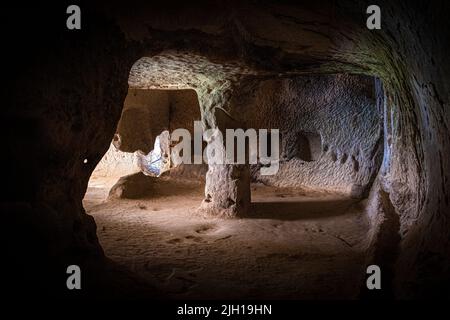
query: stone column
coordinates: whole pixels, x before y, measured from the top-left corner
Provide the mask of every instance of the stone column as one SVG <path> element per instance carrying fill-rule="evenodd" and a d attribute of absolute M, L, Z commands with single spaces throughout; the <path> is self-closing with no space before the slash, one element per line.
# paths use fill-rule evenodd
<path fill-rule="evenodd" d="M 229 217 L 242 216 L 247 214 L 250 204 L 250 175 L 248 165 L 209 165 L 209 169 L 206 176 L 205 194 L 205 198 L 202 203 L 201 207 L 209 213 L 223 217 Z"/>
<path fill-rule="evenodd" d="M 206 176 L 205 193 L 205 198 L 202 203 L 201 207 L 206 213 L 214 216 L 229 217 L 243 216 L 247 214 L 250 206 L 250 170 L 248 164 L 225 164 L 225 160 L 220 164 L 212 164 L 208 157 L 208 171 Z M 225 137 L 225 129 L 240 126 L 229 115 L 224 117 L 224 107 L 229 101 L 231 95 L 228 91 L 217 91 L 206 94 L 202 92 L 198 92 L 199 100 L 202 110 L 202 116 L 204 127 L 208 129 L 219 129 Z M 223 140 L 220 146 L 224 147 Z M 208 141 L 209 145 L 213 141 Z M 223 149 L 223 158 L 225 153 Z"/>

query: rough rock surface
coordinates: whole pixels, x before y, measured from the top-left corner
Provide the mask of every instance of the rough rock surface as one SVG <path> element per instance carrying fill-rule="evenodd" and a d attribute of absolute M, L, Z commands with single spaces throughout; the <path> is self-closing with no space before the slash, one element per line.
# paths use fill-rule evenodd
<path fill-rule="evenodd" d="M 382 113 L 376 108 L 374 82 L 374 78 L 348 75 L 323 75 L 321 76 L 302 76 L 285 79 L 269 80 L 249 79 L 242 84 L 230 108 L 230 115 L 242 124 L 244 128 L 276 128 L 280 130 L 281 140 L 280 152 L 281 156 L 280 169 L 276 175 L 261 176 L 256 170 L 256 179 L 267 184 L 283 187 L 301 187 L 307 189 L 335 191 L 357 195 L 362 196 L 365 189 L 367 194 L 380 167 L 383 153 L 382 124 Z"/>

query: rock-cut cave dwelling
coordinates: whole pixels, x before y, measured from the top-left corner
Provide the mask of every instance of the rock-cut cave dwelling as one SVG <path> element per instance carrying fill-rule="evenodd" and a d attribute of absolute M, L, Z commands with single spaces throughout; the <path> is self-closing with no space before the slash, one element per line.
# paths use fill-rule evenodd
<path fill-rule="evenodd" d="M 328 299 L 448 297 L 450 254 L 450 111 L 449 22 L 437 0 L 421 5 L 403 2 L 379 1 L 383 11 L 382 30 L 368 30 L 365 24 L 365 1 L 301 2 L 297 3 L 208 1 L 182 5 L 166 4 L 85 5 L 86 27 L 76 35 L 52 27 L 51 20 L 44 23 L 45 33 L 38 38 L 28 36 L 30 49 L 12 57 L 7 67 L 18 77 L 8 94 L 13 100 L 3 111 L 7 117 L 3 123 L 10 137 L 3 142 L 8 155 L 4 183 L 10 187 L 2 195 L 7 228 L 11 228 L 10 275 L 25 269 L 30 261 L 42 261 L 36 268 L 48 276 L 33 288 L 46 288 L 51 296 L 119 297 L 197 299 Z M 279 166 L 276 174 L 261 175 L 262 164 L 219 164 L 197 163 L 174 165 L 167 138 L 176 128 L 183 128 L 193 135 L 195 122 L 205 129 L 279 129 Z M 81 265 L 84 289 L 81 293 L 64 291 L 67 264 Z M 383 272 L 381 293 L 366 290 L 366 267 L 375 263 Z M 30 280 L 26 274 L 15 286 L 18 290 Z"/>

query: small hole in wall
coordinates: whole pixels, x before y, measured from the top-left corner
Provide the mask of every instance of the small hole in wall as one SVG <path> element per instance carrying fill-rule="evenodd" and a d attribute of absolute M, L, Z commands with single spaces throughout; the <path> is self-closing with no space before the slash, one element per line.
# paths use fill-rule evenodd
<path fill-rule="evenodd" d="M 296 145 L 297 145 L 297 152 L 296 156 L 300 159 L 309 162 L 318 160 L 322 152 L 322 144 L 321 137 L 318 133 L 306 132 L 302 131 L 298 133 Z"/>

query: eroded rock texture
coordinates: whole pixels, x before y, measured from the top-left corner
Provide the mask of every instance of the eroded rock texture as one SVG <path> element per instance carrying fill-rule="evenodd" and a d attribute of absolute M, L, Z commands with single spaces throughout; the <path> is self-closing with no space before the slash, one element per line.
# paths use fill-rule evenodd
<path fill-rule="evenodd" d="M 110 198 L 135 198 L 150 194 L 155 191 L 150 187 L 154 184 L 151 178 L 145 183 L 146 178 L 141 174 L 133 175 L 133 173 L 143 172 L 150 174 L 144 166 L 145 162 L 149 160 L 148 153 L 154 149 L 155 139 L 159 137 L 163 154 L 161 156 L 162 160 L 170 162 L 170 150 L 166 141 L 160 141 L 165 138 L 169 138 L 168 133 L 178 129 L 187 130 L 194 138 L 194 121 L 201 121 L 200 109 L 197 96 L 194 90 L 174 90 L 134 89 L 130 88 L 125 99 L 123 111 L 110 147 L 98 164 L 91 177 L 106 177 L 119 180 L 110 193 Z M 176 166 L 168 162 L 167 167 L 172 167 L 171 171 L 163 175 L 173 178 L 193 178 L 205 181 L 206 164 L 182 164 Z M 194 146 L 191 142 L 191 161 L 194 161 Z"/>
<path fill-rule="evenodd" d="M 230 110 L 230 114 L 246 128 L 278 128 L 281 135 L 280 168 L 276 175 L 261 176 L 256 170 L 256 179 L 267 184 L 283 187 L 296 187 L 351 193 L 356 197 L 368 192 L 381 164 L 382 156 L 382 115 L 376 107 L 375 99 L 374 78 L 343 75 L 324 76 L 300 76 L 295 78 L 271 80 L 249 79 L 243 82 Z"/>
<path fill-rule="evenodd" d="M 60 14 L 65 12 L 67 5 L 61 4 L 51 8 L 11 9 L 1 21 L 9 25 L 17 25 L 17 34 L 6 34 L 4 40 L 9 46 L 5 73 L 15 78 L 6 87 L 6 94 L 3 148 L 8 157 L 2 159 L 2 168 L 8 168 L 3 179 L 8 189 L 2 193 L 2 211 L 6 213 L 5 225 L 16 233 L 7 236 L 7 252 L 14 264 L 6 266 L 9 275 L 21 274 L 21 283 L 13 283 L 21 291 L 31 280 L 23 268 L 31 260 L 43 262 L 33 271 L 45 274 L 33 288 L 69 294 L 61 284 L 65 282 L 65 266 L 74 263 L 97 270 L 103 277 L 88 280 L 84 294 L 124 294 L 125 287 L 140 293 L 140 286 L 130 284 L 130 276 L 114 277 L 112 272 L 102 272 L 108 265 L 97 240 L 94 220 L 84 212 L 81 202 L 90 175 L 110 145 L 121 113 L 128 86 L 144 89 L 194 89 L 198 96 L 204 128 L 231 126 L 228 122 L 221 124 L 217 115 L 221 109 L 229 112 L 233 98 L 246 78 L 256 76 L 269 78 L 307 74 L 356 73 L 379 77 L 383 85 L 382 104 L 384 124 L 384 160 L 373 190 L 370 219 L 374 232 L 368 242 L 371 254 L 367 260 L 389 265 L 392 272 L 390 286 L 395 297 L 426 297 L 448 295 L 450 238 L 449 200 L 450 192 L 450 118 L 449 107 L 450 91 L 449 34 L 448 3 L 439 1 L 407 2 L 378 1 L 383 13 L 382 31 L 369 31 L 365 26 L 365 13 L 368 3 L 348 0 L 303 4 L 203 2 L 180 6 L 167 2 L 161 4 L 85 5 L 83 9 L 83 30 L 76 32 L 66 30 Z M 247 168 L 211 167 L 208 174 L 224 181 L 226 188 L 215 189 L 208 183 L 212 205 L 233 214 L 240 200 L 247 199 L 245 180 L 234 177 L 247 177 Z M 127 279 L 128 284 L 108 290 L 119 279 Z M 345 162 L 351 163 L 354 153 L 349 151 Z M 22 17 L 23 24 L 13 23 L 16 16 Z M 342 161 L 343 153 L 336 152 L 336 161 Z M 380 229 L 389 236 L 377 236 Z"/>
<path fill-rule="evenodd" d="M 119 178 L 126 175 L 137 172 L 141 170 L 139 166 L 139 158 L 137 153 L 123 152 L 116 148 L 112 142 L 109 148 L 105 154 L 97 165 L 91 176 L 92 177 L 104 177 Z"/>

